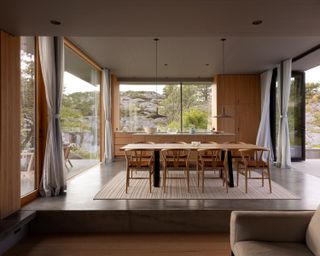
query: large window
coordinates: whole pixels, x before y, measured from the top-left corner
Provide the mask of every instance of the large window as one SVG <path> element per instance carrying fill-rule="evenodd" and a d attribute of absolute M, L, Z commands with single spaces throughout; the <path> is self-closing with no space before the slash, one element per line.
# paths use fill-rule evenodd
<path fill-rule="evenodd" d="M 203 132 L 211 129 L 212 110 L 212 88 L 210 83 L 196 84 L 179 83 L 179 84 L 144 85 L 142 84 L 120 84 L 120 131 L 132 131 L 134 132 L 143 131 L 145 127 L 156 127 L 161 132 L 165 132 L 169 131 L 174 132 L 188 132 L 191 128 L 195 128 L 199 132 Z"/>
<path fill-rule="evenodd" d="M 36 97 L 35 68 L 35 41 L 34 37 L 21 37 L 20 57 L 21 75 L 21 103 L 20 146 L 21 185 L 21 196 L 24 196 L 32 192 L 36 189 L 36 176 L 35 174 L 36 160 Z"/>
<path fill-rule="evenodd" d="M 67 169 L 67 177 L 71 177 L 83 170 L 99 162 L 100 156 L 100 123 L 99 119 L 100 111 L 100 71 L 96 69 L 75 53 L 73 50 L 66 46 L 65 49 L 65 61 L 64 84 L 61 113 L 61 122 L 64 147 L 65 165 Z"/>

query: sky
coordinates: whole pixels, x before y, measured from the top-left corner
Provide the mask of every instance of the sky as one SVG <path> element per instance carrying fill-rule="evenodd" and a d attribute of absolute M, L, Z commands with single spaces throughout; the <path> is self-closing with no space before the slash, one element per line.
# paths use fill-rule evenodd
<path fill-rule="evenodd" d="M 315 83 L 320 82 L 320 66 L 316 66 L 318 67 L 315 67 L 306 71 L 305 72 L 305 79 L 306 83 Z"/>
<path fill-rule="evenodd" d="M 154 84 L 146 84 L 142 85 L 134 84 L 122 84 L 121 82 L 120 87 L 120 91 L 153 91 L 157 91 L 160 95 L 161 93 L 162 95 L 163 89 L 165 86 L 166 85 L 160 84 L 157 85 L 157 86 Z"/>

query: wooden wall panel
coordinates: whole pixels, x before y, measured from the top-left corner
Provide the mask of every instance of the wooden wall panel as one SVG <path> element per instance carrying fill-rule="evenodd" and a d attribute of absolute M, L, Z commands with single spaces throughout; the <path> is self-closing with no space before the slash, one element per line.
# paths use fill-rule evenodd
<path fill-rule="evenodd" d="M 236 134 L 236 140 L 243 141 L 249 143 L 255 143 L 259 124 L 260 122 L 260 104 L 261 100 L 260 91 L 260 75 L 217 75 L 215 79 L 217 88 L 217 112 L 221 113 L 224 107 L 227 114 L 231 115 L 233 118 L 219 119 L 217 121 L 217 128 L 220 130 Z"/>
<path fill-rule="evenodd" d="M 258 75 L 242 75 L 237 77 L 237 86 L 236 90 L 237 94 L 237 104 L 260 104 L 261 100 L 260 91 L 260 79 Z"/>
<path fill-rule="evenodd" d="M 0 115 L 0 198 L 0 219 L 4 218 L 20 208 L 20 42 L 19 37 L 15 37 L 1 31 L 0 34 Z"/>
<path fill-rule="evenodd" d="M 237 140 L 251 143 L 255 144 L 259 125 L 260 117 L 260 108 L 257 107 L 257 104 L 241 104 L 237 106 L 237 125 L 238 129 L 237 134 Z"/>
<path fill-rule="evenodd" d="M 112 106 L 112 121 L 113 131 L 115 132 L 119 130 L 119 124 L 120 112 L 119 99 L 120 101 L 119 88 L 120 84 L 115 75 L 111 75 L 111 82 Z"/>
<path fill-rule="evenodd" d="M 235 83 L 235 77 L 233 76 L 221 75 L 217 75 L 215 80 L 218 86 L 217 91 L 217 105 L 218 107 L 224 105 L 234 105 L 236 100 L 236 93 L 234 85 Z"/>

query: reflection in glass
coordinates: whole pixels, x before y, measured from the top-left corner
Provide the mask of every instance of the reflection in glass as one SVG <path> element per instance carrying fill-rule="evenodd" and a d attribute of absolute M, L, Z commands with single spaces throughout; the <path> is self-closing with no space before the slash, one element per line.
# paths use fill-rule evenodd
<path fill-rule="evenodd" d="M 302 158 L 302 135 L 303 137 L 302 120 L 303 120 L 301 108 L 303 106 L 302 99 L 303 99 L 301 91 L 301 77 L 297 76 L 291 77 L 291 84 L 289 101 L 288 106 L 288 116 L 289 134 L 290 138 L 291 156 L 293 158 Z"/>
<path fill-rule="evenodd" d="M 35 190 L 35 165 L 36 143 L 35 129 L 36 127 L 36 116 L 35 112 L 36 108 L 36 98 L 35 75 L 35 44 L 34 37 L 21 37 L 20 43 L 21 45 L 20 57 L 21 77 L 21 111 L 20 142 L 20 150 L 21 190 L 21 197 Z"/>
<path fill-rule="evenodd" d="M 120 131 L 144 131 L 144 127 L 155 127 L 161 131 L 166 132 L 168 128 L 174 128 L 179 129 L 180 121 L 180 96 L 179 92 L 180 85 L 142 85 L 120 84 Z"/>
<path fill-rule="evenodd" d="M 212 129 L 211 119 L 212 113 L 212 89 L 211 84 L 184 84 L 182 87 L 182 98 L 183 128 L 183 132 L 188 132 L 192 127 L 198 132 L 204 132 L 208 131 Z"/>
<path fill-rule="evenodd" d="M 159 132 L 177 132 L 179 131 L 188 132 L 190 128 L 195 128 L 196 131 L 201 132 L 206 131 L 211 129 L 211 121 L 212 91 L 211 84 L 169 84 L 163 85 L 129 84 L 120 84 L 120 131 L 131 131 L 135 132 L 144 131 L 144 127 L 156 127 Z"/>
<path fill-rule="evenodd" d="M 100 75 L 99 71 L 94 68 L 77 55 L 69 48 L 65 46 L 65 61 L 64 84 L 61 112 L 61 122 L 64 150 L 65 164 L 67 171 L 67 178 L 71 177 L 99 162 L 100 154 L 100 123 L 99 121 Z"/>

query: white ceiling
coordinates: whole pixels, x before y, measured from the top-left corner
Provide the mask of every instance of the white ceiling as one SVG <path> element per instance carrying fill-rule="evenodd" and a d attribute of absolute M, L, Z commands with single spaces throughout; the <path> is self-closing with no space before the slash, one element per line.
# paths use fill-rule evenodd
<path fill-rule="evenodd" d="M 176 77 L 188 78 L 209 77 L 221 72 L 221 37 L 226 37 L 226 73 L 251 73 L 260 72 L 273 67 L 283 59 L 295 56 L 320 43 L 320 0 L 155 0 L 63 0 L 48 1 L 42 0 L 25 1 L 11 0 L 0 0 L 0 28 L 16 35 L 61 35 L 69 37 L 102 66 L 110 68 L 118 77 L 131 78 L 146 78 L 154 76 L 154 37 L 159 37 L 159 76 L 171 78 Z M 305 61 L 304 67 L 320 63 L 317 58 L 310 61 Z M 252 21 L 260 18 L 264 22 L 258 26 L 252 26 Z M 49 20 L 58 20 L 63 23 L 59 26 L 51 25 Z"/>

